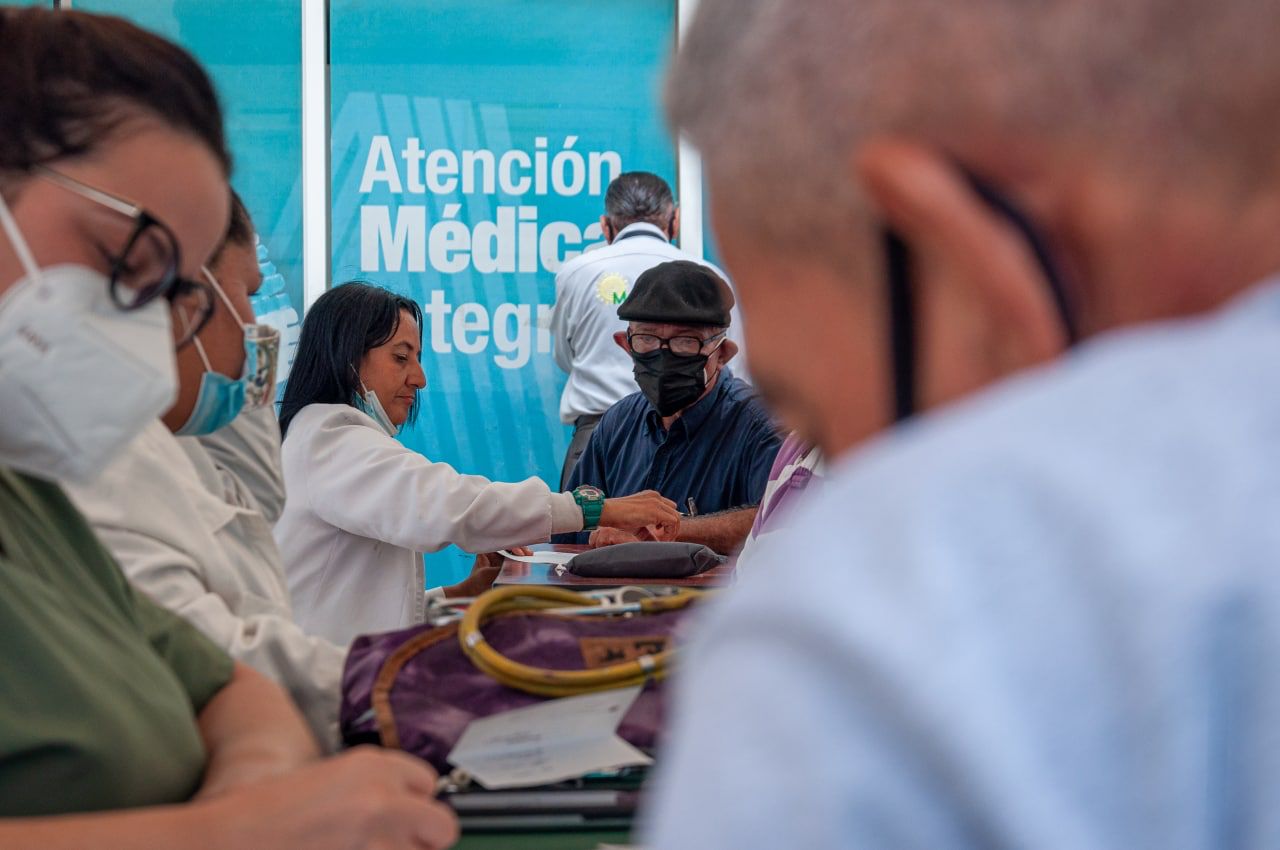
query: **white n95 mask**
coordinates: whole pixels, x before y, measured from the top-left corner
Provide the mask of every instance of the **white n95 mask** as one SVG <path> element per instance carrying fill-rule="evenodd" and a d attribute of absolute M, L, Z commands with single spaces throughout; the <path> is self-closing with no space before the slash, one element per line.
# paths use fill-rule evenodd
<path fill-rule="evenodd" d="M 0 297 L 0 464 L 52 481 L 90 482 L 148 424 L 172 405 L 178 387 L 168 302 L 162 297 L 134 311 L 122 311 L 110 298 L 108 277 L 88 267 L 73 264 L 39 268 L 4 199 L 0 196 L 0 224 L 27 273 Z"/>

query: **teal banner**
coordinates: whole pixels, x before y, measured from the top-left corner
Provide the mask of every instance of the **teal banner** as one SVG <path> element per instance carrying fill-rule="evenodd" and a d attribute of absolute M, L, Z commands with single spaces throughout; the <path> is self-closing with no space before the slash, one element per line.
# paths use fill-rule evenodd
<path fill-rule="evenodd" d="M 565 261 L 599 242 L 604 190 L 622 170 L 652 170 L 675 184 L 675 148 L 661 121 L 659 78 L 674 38 L 675 3 L 632 0 L 512 3 L 504 0 L 451 0 L 420 5 L 337 0 L 330 5 L 333 283 L 361 278 L 418 300 L 425 314 L 423 365 L 428 379 L 417 424 L 400 435 L 404 445 L 464 472 L 509 481 L 536 475 L 555 485 L 569 436 L 556 415 L 564 377 L 552 360 L 548 326 L 556 271 Z M 427 558 L 427 584 L 452 583 L 467 573 L 472 558 L 452 549 Z"/>
<path fill-rule="evenodd" d="M 260 240 L 259 257 L 266 279 L 252 304 L 259 319 L 278 328 L 282 334 L 282 360 L 277 379 L 284 384 L 295 351 L 303 302 L 301 198 L 301 3 L 293 0 L 75 0 L 75 9 L 119 15 L 186 47 L 203 64 L 215 83 L 225 116 L 226 129 L 234 159 L 232 183 L 250 211 Z"/>

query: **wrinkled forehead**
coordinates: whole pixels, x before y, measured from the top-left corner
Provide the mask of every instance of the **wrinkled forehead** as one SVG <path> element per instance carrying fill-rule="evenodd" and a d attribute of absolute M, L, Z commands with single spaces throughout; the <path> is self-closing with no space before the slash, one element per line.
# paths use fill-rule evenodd
<path fill-rule="evenodd" d="M 691 325 L 647 322 L 629 322 L 629 331 L 634 334 L 648 334 L 664 338 L 669 338 L 679 336 L 691 336 L 706 340 L 716 335 L 723 329 L 709 325 Z"/>

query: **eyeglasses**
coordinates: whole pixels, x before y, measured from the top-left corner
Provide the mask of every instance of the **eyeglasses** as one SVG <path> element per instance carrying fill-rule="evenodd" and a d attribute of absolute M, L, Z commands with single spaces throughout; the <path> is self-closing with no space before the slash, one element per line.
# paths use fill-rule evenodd
<path fill-rule="evenodd" d="M 666 338 L 644 333 L 627 333 L 627 339 L 632 351 L 638 354 L 647 354 L 666 348 L 676 355 L 686 357 L 696 356 L 702 353 L 704 347 L 716 341 L 722 342 L 728 331 L 723 331 L 705 339 L 692 336 L 677 336 Z"/>
<path fill-rule="evenodd" d="M 162 295 L 170 302 L 178 319 L 177 346 L 183 347 L 208 323 L 213 311 L 213 295 L 205 284 L 180 276 L 181 252 L 177 238 L 170 228 L 137 205 L 45 166 L 35 166 L 33 173 L 51 183 L 134 220 L 134 226 L 120 253 L 113 255 L 103 251 L 110 263 L 109 290 L 112 300 L 119 309 L 126 311 L 138 310 Z M 155 267 L 154 257 L 157 250 L 161 256 L 164 265 L 159 276 L 147 274 L 145 269 Z"/>

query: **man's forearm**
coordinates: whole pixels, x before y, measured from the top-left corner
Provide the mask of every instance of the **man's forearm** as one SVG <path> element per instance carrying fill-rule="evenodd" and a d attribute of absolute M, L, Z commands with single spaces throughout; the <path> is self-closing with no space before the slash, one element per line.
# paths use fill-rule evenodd
<path fill-rule="evenodd" d="M 207 796 L 288 771 L 319 757 L 319 749 L 301 714 L 278 685 L 245 665 L 238 662 L 232 679 L 201 711 L 197 721 L 209 755 L 201 796 Z"/>
<path fill-rule="evenodd" d="M 712 514 L 690 517 L 682 519 L 677 537 L 678 541 L 704 544 L 722 555 L 730 555 L 735 553 L 742 547 L 751 528 L 758 510 L 757 506 L 737 508 Z"/>

